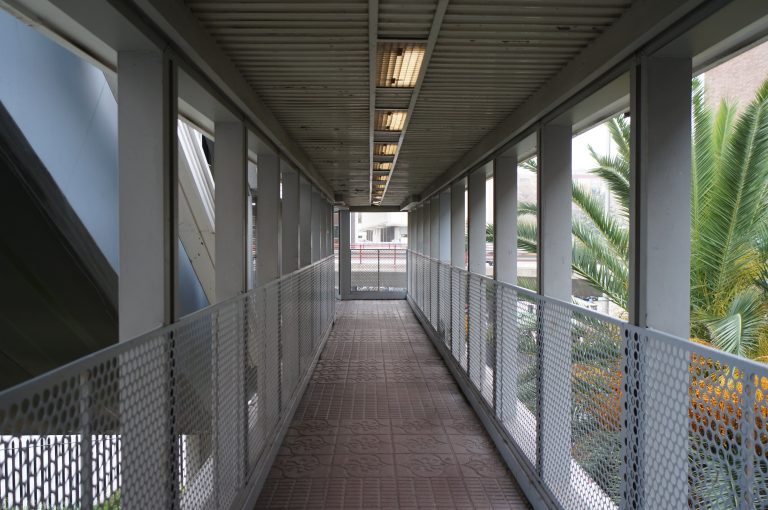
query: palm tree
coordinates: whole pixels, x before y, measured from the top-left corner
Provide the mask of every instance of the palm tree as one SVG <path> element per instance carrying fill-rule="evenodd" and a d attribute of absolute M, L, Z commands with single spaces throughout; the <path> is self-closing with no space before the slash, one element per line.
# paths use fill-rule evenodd
<path fill-rule="evenodd" d="M 739 116 L 735 105 L 724 101 L 713 111 L 705 101 L 703 86 L 699 80 L 693 80 L 693 140 L 691 244 L 691 336 L 729 352 L 754 358 L 768 356 L 768 167 L 768 79 L 758 90 L 751 104 Z M 610 134 L 617 147 L 616 156 L 598 154 L 591 146 L 590 153 L 597 166 L 590 171 L 604 181 L 616 202 L 618 215 L 614 216 L 587 190 L 574 182 L 572 190 L 573 200 L 579 212 L 573 219 L 572 270 L 624 310 L 627 306 L 628 280 L 630 124 L 623 115 L 608 121 Z M 530 203 L 521 203 L 519 208 L 518 244 L 521 249 L 537 253 L 536 207 Z M 536 172 L 535 159 L 522 165 Z"/>

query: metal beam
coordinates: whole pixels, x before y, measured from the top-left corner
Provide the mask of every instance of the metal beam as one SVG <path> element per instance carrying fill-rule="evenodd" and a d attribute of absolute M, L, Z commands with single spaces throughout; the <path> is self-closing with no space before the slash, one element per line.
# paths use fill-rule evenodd
<path fill-rule="evenodd" d="M 369 176 L 369 204 L 372 204 L 373 174 L 373 160 L 375 131 L 376 99 L 377 52 L 378 28 L 378 8 L 379 4 L 378 0 L 369 0 L 368 5 L 368 33 L 369 39 L 368 43 L 369 69 Z"/>
<path fill-rule="evenodd" d="M 429 64 L 432 54 L 436 45 L 440 29 L 448 6 L 449 0 L 439 0 L 436 8 L 426 45 L 425 51 L 417 80 L 411 95 L 406 117 L 399 139 L 396 152 L 394 156 L 382 196 L 382 201 L 385 196 L 399 157 L 407 130 L 415 108 L 416 104 Z M 371 147 L 371 153 L 373 153 L 373 144 Z"/>

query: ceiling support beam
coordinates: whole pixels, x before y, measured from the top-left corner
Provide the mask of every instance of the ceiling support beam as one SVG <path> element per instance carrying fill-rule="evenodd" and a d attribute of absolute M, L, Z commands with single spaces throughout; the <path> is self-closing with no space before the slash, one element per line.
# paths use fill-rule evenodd
<path fill-rule="evenodd" d="M 369 117 L 369 191 L 368 204 L 372 203 L 373 180 L 374 144 L 376 105 L 376 87 L 377 65 L 378 17 L 378 8 L 379 4 L 378 0 L 369 0 L 368 16 L 369 42 Z"/>
<path fill-rule="evenodd" d="M 425 52 L 422 61 L 417 80 L 411 95 L 406 117 L 398 142 L 397 149 L 395 153 L 382 196 L 382 201 L 384 199 L 401 151 L 406 133 L 412 117 L 416 104 L 429 64 L 431 57 L 437 42 L 438 37 L 449 2 L 449 0 L 439 0 L 436 8 L 426 45 Z"/>

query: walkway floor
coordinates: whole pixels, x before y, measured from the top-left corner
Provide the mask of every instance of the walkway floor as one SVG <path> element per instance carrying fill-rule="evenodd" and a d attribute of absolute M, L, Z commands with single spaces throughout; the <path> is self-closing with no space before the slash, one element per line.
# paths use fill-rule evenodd
<path fill-rule="evenodd" d="M 528 503 L 438 354 L 405 301 L 347 301 L 340 304 L 336 323 L 257 504 L 258 509 L 286 508 L 359 509 L 390 508 L 529 508 Z"/>

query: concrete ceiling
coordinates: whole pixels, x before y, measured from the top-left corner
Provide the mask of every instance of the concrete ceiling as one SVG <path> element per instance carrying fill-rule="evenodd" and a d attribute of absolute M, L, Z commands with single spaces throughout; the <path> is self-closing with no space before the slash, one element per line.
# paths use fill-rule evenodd
<path fill-rule="evenodd" d="M 370 197 L 371 90 L 369 76 L 370 50 L 369 11 L 376 10 L 378 40 L 392 39 L 427 42 L 438 5 L 438 0 L 228 1 L 185 1 L 189 9 L 291 135 L 304 149 L 320 172 L 349 205 L 369 205 Z M 425 57 L 426 66 L 382 205 L 399 205 L 407 196 L 421 192 L 618 19 L 632 5 L 630 0 L 450 0 L 436 34 L 431 57 Z M 379 89 L 375 101 L 378 106 L 408 108 L 413 89 L 392 89 L 385 94 Z"/>

